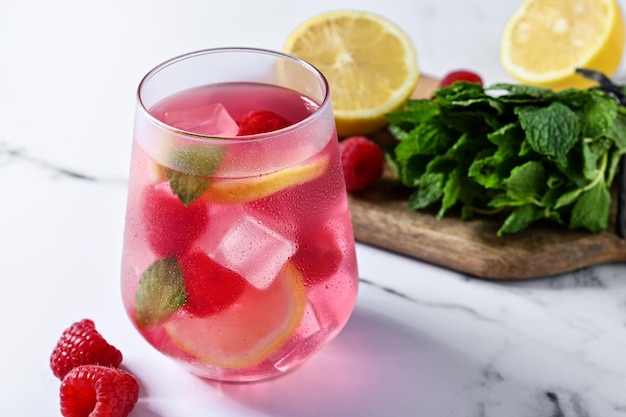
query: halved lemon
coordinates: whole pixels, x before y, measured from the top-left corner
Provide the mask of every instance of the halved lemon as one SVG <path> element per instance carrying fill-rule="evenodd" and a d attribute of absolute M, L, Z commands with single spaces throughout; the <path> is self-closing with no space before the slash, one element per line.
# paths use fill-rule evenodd
<path fill-rule="evenodd" d="M 304 315 L 306 304 L 306 296 L 303 276 L 294 265 L 288 262 L 282 269 L 271 285 L 261 291 L 250 285 L 236 303 L 226 310 L 208 317 L 194 317 L 181 310 L 164 324 L 165 329 L 175 344 L 188 354 L 205 363 L 215 366 L 234 369 L 254 366 L 262 362 L 281 348 L 294 333 L 299 326 Z"/>
<path fill-rule="evenodd" d="M 317 158 L 305 164 L 292 167 L 271 173 L 254 177 L 238 178 L 216 178 L 211 181 L 207 189 L 200 197 L 201 200 L 216 203 L 244 203 L 252 201 L 272 195 L 284 189 L 309 182 L 321 176 L 328 169 L 329 158 L 327 156 Z"/>
<path fill-rule="evenodd" d="M 521 83 L 540 86 L 560 90 L 567 88 L 586 88 L 595 84 L 575 72 L 576 67 L 600 71 L 609 76 L 614 74 L 621 62 L 624 45 L 624 22 L 622 13 L 616 0 L 525 0 L 516 10 L 507 23 L 501 38 L 501 61 L 504 68 L 510 75 Z"/>
<path fill-rule="evenodd" d="M 347 10 L 326 12 L 310 19 L 298 26 L 289 36 L 283 49 L 287 53 L 302 58 L 317 67 L 326 77 L 330 85 L 331 98 L 339 137 L 371 133 L 386 125 L 385 114 L 403 107 L 407 98 L 411 95 L 417 83 L 419 76 L 416 50 L 409 36 L 395 24 L 383 17 L 369 12 Z"/>

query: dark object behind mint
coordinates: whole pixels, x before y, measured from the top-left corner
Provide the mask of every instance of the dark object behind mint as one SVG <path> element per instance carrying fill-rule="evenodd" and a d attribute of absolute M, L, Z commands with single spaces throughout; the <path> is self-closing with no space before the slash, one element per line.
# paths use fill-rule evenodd
<path fill-rule="evenodd" d="M 626 238 L 626 155 L 623 155 L 620 160 L 619 171 L 617 177 L 617 185 L 618 189 L 616 229 L 616 233 L 622 238 Z"/>
<path fill-rule="evenodd" d="M 626 155 L 621 156 L 619 166 L 619 171 L 617 177 L 617 206 L 616 233 L 622 238 L 626 238 Z M 611 95 L 621 106 L 626 106 L 626 97 L 620 86 L 616 85 L 609 77 L 600 72 L 592 70 L 579 68 L 575 71 L 588 79 L 598 83 L 600 89 Z"/>

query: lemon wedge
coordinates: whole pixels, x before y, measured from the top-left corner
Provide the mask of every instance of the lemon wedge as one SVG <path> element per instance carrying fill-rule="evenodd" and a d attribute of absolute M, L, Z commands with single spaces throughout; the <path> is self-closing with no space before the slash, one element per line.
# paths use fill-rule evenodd
<path fill-rule="evenodd" d="M 200 195 L 199 199 L 206 202 L 223 204 L 246 203 L 270 196 L 287 188 L 307 183 L 321 176 L 328 169 L 329 157 L 324 155 L 304 164 L 265 174 L 252 177 L 238 178 L 214 178 L 210 180 L 205 191 Z M 150 178 L 154 181 L 167 181 L 166 168 L 153 162 L 150 166 Z"/>
<path fill-rule="evenodd" d="M 306 296 L 303 276 L 294 265 L 288 262 L 270 285 L 262 290 L 249 286 L 236 303 L 226 310 L 207 317 L 194 317 L 181 310 L 164 324 L 164 328 L 175 344 L 188 354 L 209 365 L 233 369 L 238 369 L 257 365 L 279 350 L 298 328 L 303 317 L 306 305 Z"/>
<path fill-rule="evenodd" d="M 326 156 L 317 158 L 305 164 L 288 168 L 267 174 L 253 177 L 239 178 L 216 178 L 211 180 L 210 184 L 206 190 L 200 197 L 201 201 L 216 203 L 244 203 L 257 200 L 266 197 L 293 186 L 300 185 L 311 181 L 322 175 L 328 167 L 330 159 Z"/>
<path fill-rule="evenodd" d="M 383 17 L 369 12 L 347 10 L 327 12 L 316 16 L 299 25 L 287 38 L 283 51 L 303 59 L 320 69 L 330 84 L 331 98 L 339 137 L 372 133 L 386 124 L 385 114 L 402 108 L 416 86 L 419 76 L 416 50 L 409 36 L 395 24 Z"/>
<path fill-rule="evenodd" d="M 575 72 L 576 67 L 600 71 L 610 77 L 620 65 L 624 46 L 624 22 L 622 13 L 616 0 L 525 0 L 516 10 L 507 22 L 501 38 L 501 62 L 506 71 L 514 78 L 522 83 L 560 90 L 567 88 L 587 88 L 594 84 Z"/>

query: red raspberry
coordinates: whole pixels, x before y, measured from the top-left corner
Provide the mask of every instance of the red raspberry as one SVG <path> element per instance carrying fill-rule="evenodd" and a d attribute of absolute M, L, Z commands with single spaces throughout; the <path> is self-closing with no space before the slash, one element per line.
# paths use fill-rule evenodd
<path fill-rule="evenodd" d="M 254 110 L 247 113 L 238 121 L 239 129 L 238 136 L 251 135 L 269 132 L 286 127 L 292 124 L 288 120 L 272 111 L 266 110 Z"/>
<path fill-rule="evenodd" d="M 476 73 L 468 70 L 455 70 L 445 75 L 440 84 L 441 87 L 446 87 L 452 85 L 454 82 L 461 81 L 476 83 L 482 86 L 483 84 L 482 78 Z"/>
<path fill-rule="evenodd" d="M 182 270 L 187 299 L 184 309 L 195 316 L 206 317 L 220 312 L 232 305 L 242 295 L 247 282 L 242 276 L 218 263 L 202 252 L 197 251 L 183 256 L 179 262 Z"/>
<path fill-rule="evenodd" d="M 186 252 L 198 237 L 203 233 L 207 226 L 208 217 L 206 207 L 199 200 L 186 206 L 172 193 L 169 187 L 162 184 L 148 188 L 145 193 L 142 213 L 144 229 L 148 243 L 153 251 L 158 257 L 179 256 Z"/>
<path fill-rule="evenodd" d="M 73 368 L 80 365 L 95 364 L 118 367 L 122 360 L 122 354 L 118 349 L 108 343 L 96 329 L 93 321 L 88 319 L 84 319 L 74 323 L 63 332 L 52 353 L 50 359 L 50 366 L 55 376 L 61 379 Z"/>
<path fill-rule="evenodd" d="M 60 402 L 61 414 L 65 417 L 125 417 L 129 415 L 138 400 L 139 392 L 139 385 L 134 375 L 119 369 L 96 365 L 82 365 L 71 370 L 64 378 L 60 388 Z"/>
<path fill-rule="evenodd" d="M 342 167 L 346 184 L 347 191 L 357 191 L 365 188 L 372 184 L 381 177 L 384 167 L 384 156 L 379 146 L 370 140 L 363 136 L 355 136 L 346 138 L 339 143 L 339 148 Z"/>
<path fill-rule="evenodd" d="M 337 234 L 330 230 L 325 228 L 316 228 L 303 234 L 302 241 L 298 244 L 298 248 L 292 259 L 294 263 L 303 274 L 308 284 L 315 284 L 326 281 L 336 273 L 343 257 L 343 253 L 337 242 Z"/>

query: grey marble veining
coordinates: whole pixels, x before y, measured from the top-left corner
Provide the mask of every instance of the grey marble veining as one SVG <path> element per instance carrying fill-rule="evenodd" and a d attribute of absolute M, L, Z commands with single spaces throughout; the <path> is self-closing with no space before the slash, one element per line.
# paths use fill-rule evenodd
<path fill-rule="evenodd" d="M 626 343 L 624 319 L 626 314 L 626 286 L 623 265 L 615 264 L 583 269 L 567 274 L 535 280 L 511 282 L 491 282 L 454 274 L 439 277 L 438 285 L 447 287 L 434 299 L 422 288 L 399 290 L 388 284 L 362 279 L 362 287 L 369 287 L 412 306 L 412 314 L 424 316 L 422 330 L 440 338 L 445 345 L 458 347 L 474 360 L 471 382 L 462 384 L 457 388 L 476 401 L 470 410 L 459 411 L 454 415 L 471 416 L 571 416 L 622 415 L 626 401 L 623 391 L 626 386 L 626 363 L 622 356 Z M 452 415 L 444 405 L 434 415 Z M 402 316 L 411 314 L 408 310 Z"/>
<path fill-rule="evenodd" d="M 107 182 L 116 183 L 123 186 L 127 186 L 127 178 L 113 178 L 101 177 L 85 172 L 81 172 L 72 168 L 61 166 L 54 163 L 54 161 L 43 158 L 30 155 L 27 150 L 19 147 L 13 146 L 7 142 L 0 141 L 0 170 L 3 166 L 17 163 L 24 164 L 32 168 L 46 171 L 55 176 L 63 176 L 85 181 L 100 182 Z"/>
<path fill-rule="evenodd" d="M 1 189 L 0 244 L 3 288 L 0 292 L 0 331 L 4 338 L 0 358 L 0 414 L 15 417 L 58 415 L 58 382 L 46 364 L 52 347 L 67 324 L 84 317 L 94 318 L 101 332 L 124 352 L 124 366 L 140 378 L 143 392 L 131 417 L 269 416 L 286 417 L 626 417 L 626 265 L 622 263 L 599 265 L 556 276 L 517 281 L 490 281 L 468 276 L 358 243 L 357 250 L 361 280 L 357 307 L 348 325 L 335 341 L 295 372 L 273 381 L 242 385 L 210 383 L 189 375 L 151 349 L 134 331 L 120 304 L 119 273 L 136 84 L 153 65 L 180 53 L 212 46 L 243 45 L 280 49 L 288 32 L 306 18 L 329 9 L 358 8 L 383 14 L 403 27 L 416 43 L 421 70 L 435 77 L 454 67 L 478 68 L 488 83 L 510 81 L 499 63 L 498 40 L 505 21 L 519 1 L 457 0 L 280 2 L 276 0 L 229 2 L 182 0 L 173 5 L 165 0 L 114 1 L 90 6 L 76 0 L 50 2 L 8 0 L 0 14 L 0 181 Z M 624 65 L 615 78 L 625 79 Z"/>

